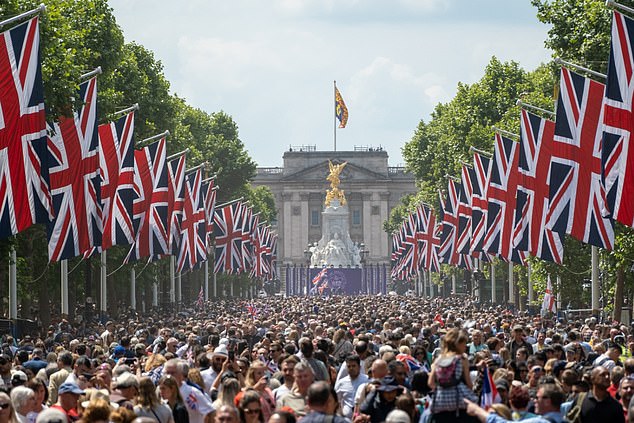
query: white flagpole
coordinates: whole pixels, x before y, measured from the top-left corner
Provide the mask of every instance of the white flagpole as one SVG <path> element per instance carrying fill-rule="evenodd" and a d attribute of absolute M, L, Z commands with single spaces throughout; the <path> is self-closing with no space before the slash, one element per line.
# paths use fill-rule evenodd
<path fill-rule="evenodd" d="M 598 275 L 598 247 L 592 245 L 591 250 L 591 284 L 592 288 L 591 291 L 591 306 L 593 314 L 598 314 L 600 307 L 600 293 Z"/>
<path fill-rule="evenodd" d="M 100 299 L 100 312 L 102 317 L 105 317 L 106 313 L 107 305 L 107 253 L 105 250 L 101 252 L 100 259 L 100 288 L 101 292 Z"/>
<path fill-rule="evenodd" d="M 39 4 L 41 5 L 37 8 L 23 13 L 7 19 L 1 22 L 0 21 L 0 26 L 5 26 L 40 13 L 41 12 L 46 10 L 46 6 L 43 4 Z"/>
<path fill-rule="evenodd" d="M 496 287 L 495 270 L 495 266 L 493 262 L 491 262 L 490 265 L 491 288 L 491 301 L 493 305 L 497 302 Z"/>
<path fill-rule="evenodd" d="M 69 315 L 69 309 L 68 286 L 68 263 L 66 259 L 60 261 L 61 285 L 61 313 L 64 317 Z"/>
<path fill-rule="evenodd" d="M 204 298 L 205 302 L 209 300 L 209 256 L 206 261 L 205 259 L 204 266 Z"/>
<path fill-rule="evenodd" d="M 130 270 L 130 307 L 132 310 L 136 310 L 136 273 L 135 268 L 133 265 Z"/>
<path fill-rule="evenodd" d="M 175 257 L 172 255 L 170 255 L 170 267 L 169 271 L 170 279 L 170 302 L 172 305 L 174 309 L 175 307 L 176 300 L 175 277 Z"/>
<path fill-rule="evenodd" d="M 532 303 L 534 298 L 534 295 L 532 283 L 532 267 L 530 261 L 527 266 L 528 280 L 528 303 L 529 307 Z"/>
<path fill-rule="evenodd" d="M 513 268 L 513 263 L 509 260 L 508 267 L 508 288 L 509 292 L 508 301 L 509 303 L 514 304 L 515 302 L 514 287 Z"/>

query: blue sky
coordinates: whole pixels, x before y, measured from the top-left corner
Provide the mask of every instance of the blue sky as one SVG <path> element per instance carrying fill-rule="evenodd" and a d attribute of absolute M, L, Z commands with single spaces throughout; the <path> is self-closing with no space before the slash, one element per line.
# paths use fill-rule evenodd
<path fill-rule="evenodd" d="M 530 71 L 552 55 L 543 47 L 548 27 L 538 22 L 529 0 L 178 0 L 109 0 L 127 41 L 135 41 L 150 49 L 162 63 L 173 92 L 186 99 L 189 104 L 209 112 L 225 110 L 239 125 L 240 137 L 258 166 L 279 166 L 289 145 L 316 145 L 318 150 L 333 150 L 334 107 L 333 80 L 337 83 L 349 110 L 348 127 L 337 130 L 337 150 L 351 150 L 356 146 L 381 146 L 388 151 L 391 165 L 403 164 L 400 147 L 411 138 L 420 119 L 428 120 L 435 105 L 453 98 L 458 82 L 473 83 L 481 77 L 485 66 L 493 55 L 504 61 L 514 60 Z"/>

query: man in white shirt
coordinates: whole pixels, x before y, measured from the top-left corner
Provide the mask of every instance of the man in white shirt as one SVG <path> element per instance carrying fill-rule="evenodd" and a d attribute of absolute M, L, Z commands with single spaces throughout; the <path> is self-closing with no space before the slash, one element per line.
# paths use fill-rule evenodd
<path fill-rule="evenodd" d="M 210 423 L 214 421 L 214 416 L 215 410 L 208 395 L 201 390 L 188 384 L 186 379 L 189 371 L 189 367 L 186 361 L 181 359 L 172 359 L 165 362 L 163 373 L 172 376 L 176 381 L 179 386 L 179 390 L 188 411 L 190 423 Z"/>
<path fill-rule="evenodd" d="M 346 357 L 345 360 L 349 375 L 342 378 L 337 381 L 334 388 L 342 408 L 343 416 L 352 419 L 355 403 L 355 395 L 357 390 L 360 385 L 366 383 L 369 379 L 366 374 L 361 373 L 361 364 L 359 356 L 355 354 Z"/>
<path fill-rule="evenodd" d="M 284 380 L 282 385 L 272 391 L 276 402 L 282 398 L 286 394 L 290 392 L 292 388 L 295 381 L 294 375 L 294 371 L 295 365 L 300 361 L 293 355 L 288 357 L 282 362 L 281 366 L 281 370 L 283 374 Z"/>

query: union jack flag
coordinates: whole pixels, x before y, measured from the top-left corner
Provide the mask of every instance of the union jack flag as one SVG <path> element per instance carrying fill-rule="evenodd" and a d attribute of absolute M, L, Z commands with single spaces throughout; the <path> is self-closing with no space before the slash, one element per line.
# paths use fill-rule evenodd
<path fill-rule="evenodd" d="M 409 375 L 413 374 L 415 372 L 423 367 L 421 363 L 409 354 L 400 353 L 396 355 L 396 359 L 402 363 L 403 363 Z"/>
<path fill-rule="evenodd" d="M 82 101 L 83 105 L 73 118 L 61 118 L 59 122 L 54 124 L 48 141 L 50 186 L 53 197 L 53 204 L 57 214 L 48 226 L 48 252 L 50 261 L 57 261 L 74 257 L 101 245 L 101 236 L 102 232 L 99 165 L 97 123 L 97 79 L 94 77 L 80 85 L 79 97 Z"/>
<path fill-rule="evenodd" d="M 197 264 L 206 261 L 206 246 L 205 242 L 206 234 L 206 226 L 204 205 L 201 194 L 202 170 L 199 169 L 186 176 L 185 195 L 181 224 L 180 247 L 176 268 L 177 272 L 181 272 L 184 268 L 193 269 Z"/>
<path fill-rule="evenodd" d="M 416 213 L 421 224 L 420 225 L 419 240 L 421 243 L 420 264 L 419 268 L 436 272 L 439 272 L 438 249 L 440 242 L 439 234 L 437 232 L 438 229 L 434 212 L 428 207 L 424 205 L 418 205 Z"/>
<path fill-rule="evenodd" d="M 268 228 L 263 225 L 256 225 L 254 232 L 253 243 L 253 265 L 249 276 L 260 278 L 267 274 L 269 271 L 268 264 L 266 258 L 267 245 L 269 234 Z"/>
<path fill-rule="evenodd" d="M 0 239 L 19 233 L 35 223 L 48 223 L 53 217 L 53 205 L 48 183 L 47 143 L 45 113 L 39 54 L 39 22 L 37 16 L 1 34 L 0 47 L 0 79 L 3 83 L 0 93 Z"/>
<path fill-rule="evenodd" d="M 98 126 L 100 149 L 100 171 L 102 179 L 101 191 L 103 212 L 102 217 L 103 226 L 102 249 L 106 250 L 114 245 L 131 245 L 135 240 L 135 234 L 133 220 L 133 202 L 135 197 L 134 184 L 134 143 L 133 139 L 134 121 L 134 113 L 132 112 L 116 121 Z"/>
<path fill-rule="evenodd" d="M 604 126 L 602 157 L 602 163 L 605 188 L 607 194 L 605 215 L 609 215 L 614 219 L 630 227 L 634 227 L 634 148 L 632 144 L 631 134 L 634 129 L 633 103 L 634 91 L 634 67 L 633 48 L 634 20 L 627 17 L 615 11 L 613 15 L 611 45 L 605 93 L 605 105 L 603 122 Z"/>
<path fill-rule="evenodd" d="M 171 255 L 178 256 L 180 247 L 180 233 L 182 214 L 185 196 L 185 181 L 186 159 L 184 155 L 168 162 L 168 208 L 169 242 L 169 252 Z"/>
<path fill-rule="evenodd" d="M 328 269 L 327 267 L 322 269 L 313 277 L 312 282 L 313 285 L 318 285 L 327 273 Z"/>
<path fill-rule="evenodd" d="M 253 243 L 252 245 L 254 218 L 252 208 L 246 205 L 243 209 L 241 243 L 242 271 L 251 271 L 253 254 Z"/>
<path fill-rule="evenodd" d="M 466 254 L 470 254 L 471 238 L 472 210 L 471 205 L 471 200 L 473 192 L 473 181 L 475 178 L 475 172 L 470 166 L 462 165 L 461 182 L 459 195 L 458 212 L 458 217 L 459 223 L 455 241 L 456 247 L 459 253 Z"/>
<path fill-rule="evenodd" d="M 548 176 L 554 133 L 554 122 L 540 117 L 526 111 L 522 109 L 521 116 L 521 130 L 519 160 L 519 177 L 516 208 L 514 236 L 514 246 L 520 250 L 527 251 L 536 257 L 561 264 L 563 256 L 563 242 L 561 234 L 546 228 L 545 224 L 549 193 Z"/>
<path fill-rule="evenodd" d="M 277 250 L 278 234 L 271 234 L 269 243 L 267 249 L 267 253 L 270 256 L 269 261 L 269 270 L 270 268 L 269 276 L 269 280 L 275 279 L 278 277 L 277 266 Z"/>
<path fill-rule="evenodd" d="M 206 234 L 207 232 L 206 241 L 207 251 L 210 251 L 211 247 L 213 243 L 213 226 L 214 212 L 216 203 L 217 193 L 216 187 L 214 187 L 214 183 L 212 179 L 203 183 L 203 184 L 201 189 L 204 195 L 205 221 L 206 219 Z"/>
<path fill-rule="evenodd" d="M 134 217 L 134 224 L 136 232 L 136 239 L 125 261 L 132 260 L 138 260 L 143 257 L 156 257 L 169 254 L 168 198 L 168 174 L 166 160 L 166 138 L 162 139 L 134 152 L 135 164 L 135 187 L 136 197 L 133 203 Z"/>
<path fill-rule="evenodd" d="M 483 244 L 484 250 L 506 261 L 520 262 L 520 256 L 512 246 L 513 227 L 515 212 L 517 187 L 519 175 L 518 169 L 519 163 L 519 144 L 508 138 L 496 133 L 490 178 L 486 188 L 487 206 L 487 228 Z"/>
<path fill-rule="evenodd" d="M 459 255 L 455 243 L 456 235 L 458 228 L 458 213 L 459 193 L 461 189 L 461 184 L 449 178 L 446 200 L 441 193 L 439 197 L 440 201 L 440 213 L 442 224 L 442 232 L 439 250 L 440 262 L 457 266 L 459 262 Z"/>
<path fill-rule="evenodd" d="M 471 198 L 471 214 L 472 218 L 471 227 L 471 243 L 469 253 L 474 256 L 481 255 L 483 250 L 483 244 L 486 231 L 488 204 L 486 196 L 486 190 L 491 172 L 490 159 L 478 153 L 474 153 L 474 160 L 472 184 L 473 191 Z"/>
<path fill-rule="evenodd" d="M 605 189 L 601 181 L 602 108 L 605 85 L 562 68 L 551 162 L 549 178 L 549 207 L 546 219 L 546 227 L 560 233 L 566 232 L 579 240 L 606 249 L 612 249 L 614 242 L 614 232 L 612 220 L 601 215 L 605 209 Z"/>
<path fill-rule="evenodd" d="M 215 253 L 215 259 L 214 272 L 219 273 L 223 272 L 229 274 L 240 273 L 242 270 L 242 259 L 241 255 L 243 206 L 240 202 L 236 202 L 215 210 L 214 215 Z"/>

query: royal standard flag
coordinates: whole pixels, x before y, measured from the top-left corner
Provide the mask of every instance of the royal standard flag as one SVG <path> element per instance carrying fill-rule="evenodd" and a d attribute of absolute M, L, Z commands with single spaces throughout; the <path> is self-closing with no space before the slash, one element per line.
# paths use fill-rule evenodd
<path fill-rule="evenodd" d="M 337 87 L 335 87 L 335 110 L 336 116 L 340 123 L 339 128 L 345 128 L 348 118 L 348 111 L 343 99 Z"/>

